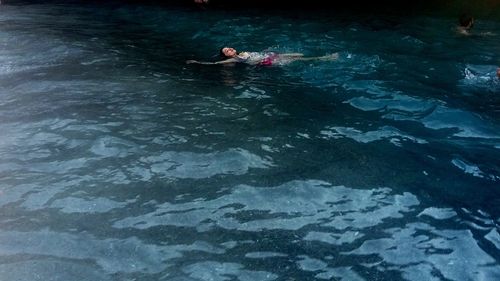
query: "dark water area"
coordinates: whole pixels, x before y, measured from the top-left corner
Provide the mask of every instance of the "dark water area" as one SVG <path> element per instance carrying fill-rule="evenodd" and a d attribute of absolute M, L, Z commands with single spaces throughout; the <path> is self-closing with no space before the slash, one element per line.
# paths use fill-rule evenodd
<path fill-rule="evenodd" d="M 446 16 L 356 13 L 345 10 L 336 13 L 289 10 L 202 8 L 189 5 L 159 5 L 155 3 L 12 3 L 0 6 L 0 280 L 374 280 L 500 280 L 500 82 L 495 73 L 500 64 L 500 20 L 478 17 L 472 36 L 462 37 L 455 32 L 455 18 Z M 248 51 L 300 52 L 312 57 L 339 52 L 337 61 L 307 61 L 267 67 L 243 65 L 230 66 L 188 65 L 186 59 L 216 61 L 219 48 L 228 45 Z"/>

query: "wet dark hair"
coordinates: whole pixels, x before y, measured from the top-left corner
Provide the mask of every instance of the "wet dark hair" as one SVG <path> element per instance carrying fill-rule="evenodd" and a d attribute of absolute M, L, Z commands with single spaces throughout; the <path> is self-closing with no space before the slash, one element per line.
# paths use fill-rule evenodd
<path fill-rule="evenodd" d="M 223 49 L 227 47 L 223 47 L 221 48 L 220 48 L 219 52 L 219 56 L 223 58 L 227 58 L 228 57 L 224 54 Z"/>
<path fill-rule="evenodd" d="M 469 27 L 469 25 L 471 25 L 470 27 L 472 27 L 471 23 L 473 22 L 473 17 L 471 15 L 467 14 L 462 14 L 459 18 L 459 25 L 462 27 Z"/>

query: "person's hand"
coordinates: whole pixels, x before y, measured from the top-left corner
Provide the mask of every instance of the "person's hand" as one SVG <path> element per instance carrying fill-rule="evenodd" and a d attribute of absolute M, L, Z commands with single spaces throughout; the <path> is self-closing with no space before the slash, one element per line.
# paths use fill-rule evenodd
<path fill-rule="evenodd" d="M 197 63 L 197 61 L 195 60 L 188 60 L 187 59 L 186 64 L 190 64 Z"/>

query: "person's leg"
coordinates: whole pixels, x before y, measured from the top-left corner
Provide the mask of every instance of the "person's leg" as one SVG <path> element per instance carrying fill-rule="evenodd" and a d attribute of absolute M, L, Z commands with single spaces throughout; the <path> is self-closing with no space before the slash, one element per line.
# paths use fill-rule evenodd
<path fill-rule="evenodd" d="M 292 59 L 295 61 L 303 61 L 320 60 L 334 60 L 338 59 L 339 56 L 338 53 L 334 53 L 328 55 L 316 57 L 296 57 Z"/>
<path fill-rule="evenodd" d="M 295 58 L 302 57 L 305 55 L 301 53 L 286 53 L 284 54 L 279 54 L 280 57 L 289 58 Z"/>

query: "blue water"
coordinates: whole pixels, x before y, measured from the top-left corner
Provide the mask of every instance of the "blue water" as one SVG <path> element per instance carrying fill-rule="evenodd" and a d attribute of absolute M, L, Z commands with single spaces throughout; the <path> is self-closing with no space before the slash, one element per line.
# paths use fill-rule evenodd
<path fill-rule="evenodd" d="M 316 13 L 210 10 L 148 5 L 41 4 L 0 6 L 0 280 L 173 280 L 177 281 L 212 280 L 500 280 L 500 81 L 494 74 L 500 63 L 500 22 L 479 18 L 474 33 L 492 32 L 497 34 L 464 38 L 453 33 L 455 19 L 423 16 L 403 17 Z M 277 67 L 185 65 L 187 59 L 215 60 L 219 47 L 226 45 L 249 51 L 302 52 L 310 57 L 340 52 L 338 61 L 299 62 Z"/>

